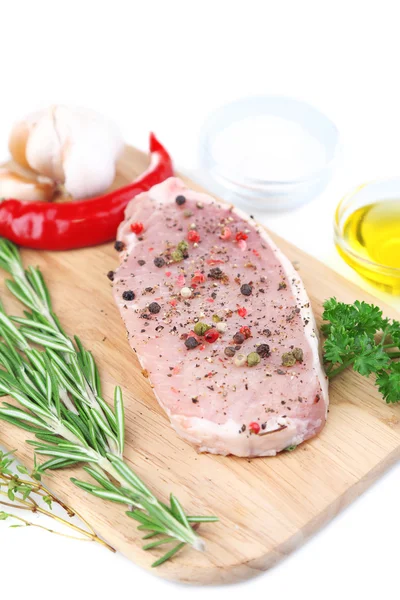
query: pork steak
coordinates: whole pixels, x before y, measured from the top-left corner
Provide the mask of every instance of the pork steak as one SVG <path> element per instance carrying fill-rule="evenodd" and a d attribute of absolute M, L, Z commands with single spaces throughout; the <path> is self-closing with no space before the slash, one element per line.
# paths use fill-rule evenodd
<path fill-rule="evenodd" d="M 149 376 L 155 394 L 177 433 L 200 451 L 226 455 L 249 456 L 271 456 L 288 447 L 297 445 L 318 433 L 325 423 L 328 403 L 327 379 L 321 366 L 318 336 L 310 303 L 299 275 L 262 228 L 237 209 L 217 201 L 210 196 L 192 191 L 179 179 L 171 178 L 132 200 L 127 208 L 125 221 L 120 225 L 116 247 L 120 252 L 121 263 L 114 276 L 114 296 L 127 329 L 129 342 Z"/>

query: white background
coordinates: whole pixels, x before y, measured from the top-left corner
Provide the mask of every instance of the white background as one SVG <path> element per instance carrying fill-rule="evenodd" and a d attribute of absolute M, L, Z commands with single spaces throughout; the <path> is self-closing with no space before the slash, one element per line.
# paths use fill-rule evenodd
<path fill-rule="evenodd" d="M 381 176 L 400 175 L 400 55 L 398 2 L 335 1 L 232 1 L 88 2 L 2 2 L 0 44 L 2 54 L 0 104 L 0 157 L 6 156 L 8 130 L 13 119 L 30 110 L 57 102 L 82 104 L 115 117 L 129 142 L 145 149 L 149 129 L 154 130 L 173 155 L 178 166 L 202 179 L 197 167 L 197 143 L 200 126 L 207 113 L 220 104 L 246 95 L 263 93 L 286 94 L 308 101 L 326 113 L 338 126 L 343 146 L 343 161 L 328 189 L 314 202 L 295 213 L 261 218 L 272 229 L 366 287 L 336 255 L 332 242 L 332 213 L 341 196 L 359 183 Z M 399 481 L 399 466 L 381 479 L 373 488 L 295 554 L 268 573 L 249 582 L 227 588 L 191 588 L 163 582 L 136 567 L 120 556 L 113 556 L 95 545 L 79 544 L 32 529 L 9 530 L 3 523 L 0 527 L 1 598 L 9 585 L 17 599 L 27 595 L 34 600 L 46 596 L 102 599 L 120 595 L 129 598 L 155 593 L 168 597 L 240 597 L 246 594 L 313 600 L 319 598 L 371 598 L 377 596 L 398 599 Z M 400 308 L 400 300 L 384 298 Z"/>

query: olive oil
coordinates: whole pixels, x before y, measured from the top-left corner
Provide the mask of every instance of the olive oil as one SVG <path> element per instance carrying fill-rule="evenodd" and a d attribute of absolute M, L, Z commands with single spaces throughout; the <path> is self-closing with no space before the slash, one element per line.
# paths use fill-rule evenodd
<path fill-rule="evenodd" d="M 353 212 L 347 219 L 343 228 L 343 239 L 352 252 L 347 252 L 345 245 L 337 244 L 340 253 L 346 261 L 362 275 L 372 280 L 392 293 L 400 293 L 400 198 L 376 202 L 362 207 Z"/>

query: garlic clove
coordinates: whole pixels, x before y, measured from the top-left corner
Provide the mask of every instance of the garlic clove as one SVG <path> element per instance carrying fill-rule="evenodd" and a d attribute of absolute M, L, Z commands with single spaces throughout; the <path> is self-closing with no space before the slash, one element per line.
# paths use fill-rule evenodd
<path fill-rule="evenodd" d="M 33 168 L 29 164 L 26 155 L 26 148 L 28 141 L 28 139 L 37 122 L 46 111 L 41 110 L 30 114 L 23 120 L 16 122 L 13 126 L 9 139 L 9 150 L 15 162 L 27 169 Z"/>
<path fill-rule="evenodd" d="M 53 181 L 47 178 L 39 176 L 35 174 L 27 175 L 14 171 L 9 168 L 2 168 L 0 171 L 0 198 L 10 199 L 17 199 L 23 201 L 48 201 L 52 200 L 55 190 L 55 185 Z"/>
<path fill-rule="evenodd" d="M 102 193 L 113 183 L 116 172 L 116 162 L 122 151 L 124 146 L 123 140 L 117 127 L 106 118 L 91 111 L 76 109 L 72 111 L 66 107 L 58 107 L 57 116 L 59 135 L 64 145 L 64 161 L 65 187 L 67 191 L 75 197 L 86 197 Z"/>
<path fill-rule="evenodd" d="M 57 130 L 56 121 L 56 107 L 53 107 L 43 112 L 32 128 L 26 144 L 26 155 L 27 161 L 31 168 L 41 174 L 58 182 L 64 183 L 64 171 L 62 161 L 62 157 L 63 147 Z"/>

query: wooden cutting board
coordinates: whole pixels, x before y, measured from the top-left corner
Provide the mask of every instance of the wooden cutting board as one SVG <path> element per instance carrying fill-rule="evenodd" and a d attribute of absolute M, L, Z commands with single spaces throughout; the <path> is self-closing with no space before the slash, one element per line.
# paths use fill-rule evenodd
<path fill-rule="evenodd" d="M 92 350 L 100 368 L 106 397 L 111 401 L 113 386 L 120 383 L 124 391 L 127 434 L 126 460 L 161 498 L 165 500 L 170 492 L 176 494 L 189 514 L 216 514 L 221 518 L 218 524 L 202 525 L 201 532 L 208 544 L 205 554 L 187 548 L 173 560 L 151 572 L 165 578 L 191 583 L 215 583 L 232 582 L 252 577 L 269 568 L 296 548 L 372 484 L 374 480 L 400 457 L 400 406 L 387 406 L 376 391 L 373 382 L 349 372 L 336 378 L 330 389 L 331 406 L 327 425 L 319 436 L 290 453 L 283 453 L 274 458 L 246 459 L 197 454 L 192 447 L 177 437 L 154 397 L 151 388 L 126 340 L 126 332 L 112 298 L 111 289 L 106 273 L 117 266 L 118 258 L 111 243 L 100 247 L 61 253 L 23 251 L 25 264 L 40 265 L 51 292 L 55 309 L 68 333 L 79 335 L 86 347 Z M 141 550 L 141 539 L 134 522 L 126 517 L 120 506 L 95 499 L 72 485 L 68 478 L 79 471 L 52 474 L 47 482 L 53 491 L 83 514 L 107 541 L 137 564 L 149 569 L 154 556 Z M 342 301 L 351 302 L 356 299 L 374 301 L 372 297 L 299 249 L 273 235 L 278 244 L 291 260 L 299 262 L 299 269 L 319 322 L 323 300 L 334 295 Z M 24 443 L 25 434 L 0 421 L 0 442 L 10 449 L 18 448 L 17 456 L 28 465 L 32 465 L 32 449 Z M 130 180 L 147 166 L 147 156 L 129 147 L 121 161 L 116 186 Z M 1 284 L 0 295 L 9 312 L 16 312 L 17 304 Z M 382 306 L 387 316 L 396 316 L 394 309 Z"/>

